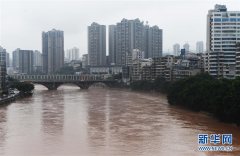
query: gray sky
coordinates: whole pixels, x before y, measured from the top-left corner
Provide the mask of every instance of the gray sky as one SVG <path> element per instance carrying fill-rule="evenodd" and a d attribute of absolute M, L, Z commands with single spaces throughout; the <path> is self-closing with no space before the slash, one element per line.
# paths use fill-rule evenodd
<path fill-rule="evenodd" d="M 64 31 L 65 43 L 65 49 L 71 48 L 75 46 L 80 48 L 81 55 L 87 52 L 87 26 L 94 22 L 105 25 L 115 24 L 121 21 L 122 18 L 133 19 L 138 18 L 142 21 L 148 21 L 150 26 L 157 25 L 163 29 L 163 49 L 165 52 L 172 51 L 172 45 L 179 42 L 181 46 L 187 41 L 190 45 L 190 49 L 195 51 L 195 45 L 197 41 L 206 41 L 206 16 L 209 9 L 213 9 L 215 4 L 225 4 L 229 10 L 240 10 L 240 0 L 137 0 L 120 0 L 122 1 L 116 0 L 0 0 L 0 45 L 11 52 L 17 48 L 36 50 L 41 50 L 41 32 L 50 30 L 54 28 Z"/>

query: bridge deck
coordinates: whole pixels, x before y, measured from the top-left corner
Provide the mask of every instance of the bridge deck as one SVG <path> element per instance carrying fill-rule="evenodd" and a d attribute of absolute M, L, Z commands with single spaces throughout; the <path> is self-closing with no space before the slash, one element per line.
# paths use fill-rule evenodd
<path fill-rule="evenodd" d="M 110 80 L 104 79 L 104 77 L 103 76 L 95 75 L 10 75 L 10 77 L 18 80 L 36 82 L 73 82 L 86 81 L 103 82 L 109 81 L 113 81 L 115 80 Z"/>

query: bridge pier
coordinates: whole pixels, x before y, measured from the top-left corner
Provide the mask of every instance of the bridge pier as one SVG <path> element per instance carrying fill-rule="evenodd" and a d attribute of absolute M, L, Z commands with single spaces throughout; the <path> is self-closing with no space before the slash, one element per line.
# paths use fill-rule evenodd
<path fill-rule="evenodd" d="M 74 83 L 82 89 L 87 89 L 94 83 L 90 82 L 76 82 L 78 83 Z"/>

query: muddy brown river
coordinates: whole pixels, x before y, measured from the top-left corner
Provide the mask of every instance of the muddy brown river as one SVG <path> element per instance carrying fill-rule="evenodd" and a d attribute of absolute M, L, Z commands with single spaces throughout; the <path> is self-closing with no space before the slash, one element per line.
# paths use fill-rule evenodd
<path fill-rule="evenodd" d="M 197 113 L 174 106 L 169 105 L 165 95 L 153 93 L 142 93 L 123 90 L 104 88 L 91 88 L 87 90 L 81 90 L 77 87 L 73 86 L 61 86 L 57 91 L 48 91 L 43 87 L 37 85 L 33 96 L 16 101 L 6 106 L 0 106 L 0 155 L 7 156 L 109 156 L 185 156 L 236 155 L 240 155 L 240 128 L 232 124 L 223 123 L 206 114 L 201 112 Z M 202 152 L 198 151 L 198 135 L 203 133 L 208 134 L 233 134 L 233 152 Z"/>

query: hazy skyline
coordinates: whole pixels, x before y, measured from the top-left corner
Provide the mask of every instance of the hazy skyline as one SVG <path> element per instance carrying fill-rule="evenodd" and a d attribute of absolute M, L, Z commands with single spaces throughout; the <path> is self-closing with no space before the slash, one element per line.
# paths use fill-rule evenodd
<path fill-rule="evenodd" d="M 147 21 L 151 26 L 156 25 L 163 30 L 163 52 L 172 52 L 172 48 L 173 44 L 178 43 L 182 46 L 187 42 L 190 44 L 190 50 L 195 50 L 196 42 L 199 41 L 203 41 L 205 49 L 206 33 L 206 17 L 208 10 L 213 9 L 215 4 L 222 4 L 227 6 L 228 10 L 233 11 L 240 10 L 240 0 L 154 0 L 150 1 L 144 0 L 139 1 L 135 0 L 128 1 L 110 0 L 112 1 L 102 0 L 50 0 L 0 0 L 0 45 L 5 48 L 7 52 L 11 52 L 17 48 L 32 50 L 38 50 L 42 51 L 42 44 L 41 37 L 42 31 L 48 31 L 54 28 L 60 30 L 64 30 L 65 50 L 77 46 L 80 50 L 80 55 L 87 53 L 87 26 L 91 25 L 92 21 L 106 26 L 120 22 L 123 18 L 130 19 L 138 18 L 142 21 Z M 107 47 L 107 55 L 108 53 L 108 45 Z"/>

